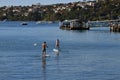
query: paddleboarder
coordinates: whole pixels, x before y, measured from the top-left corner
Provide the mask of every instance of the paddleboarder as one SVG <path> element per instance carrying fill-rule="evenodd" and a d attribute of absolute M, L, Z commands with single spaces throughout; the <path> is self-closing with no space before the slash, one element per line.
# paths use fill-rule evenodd
<path fill-rule="evenodd" d="M 46 42 L 43 42 L 42 45 L 42 55 L 45 56 L 46 56 L 46 48 L 48 47 Z"/>
<path fill-rule="evenodd" d="M 57 39 L 55 45 L 56 48 L 59 49 L 60 43 L 59 39 Z"/>

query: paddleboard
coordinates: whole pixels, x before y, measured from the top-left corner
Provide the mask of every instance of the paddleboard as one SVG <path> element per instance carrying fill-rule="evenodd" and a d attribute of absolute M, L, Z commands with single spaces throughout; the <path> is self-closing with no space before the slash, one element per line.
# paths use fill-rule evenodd
<path fill-rule="evenodd" d="M 54 52 L 59 52 L 59 50 L 57 49 L 53 49 Z"/>
<path fill-rule="evenodd" d="M 44 55 L 41 56 L 45 57 L 50 57 L 50 55 L 48 54 Z"/>
<path fill-rule="evenodd" d="M 48 57 L 51 55 L 47 54 L 44 56 Z"/>

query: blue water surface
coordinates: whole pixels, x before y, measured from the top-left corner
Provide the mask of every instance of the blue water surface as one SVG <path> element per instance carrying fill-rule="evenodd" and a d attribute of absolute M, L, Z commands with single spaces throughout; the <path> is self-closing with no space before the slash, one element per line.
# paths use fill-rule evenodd
<path fill-rule="evenodd" d="M 46 23 L 36 24 L 36 22 L 28 22 L 28 25 L 21 25 L 22 21 L 9 21 L 5 22 L 0 22 L 0 80 L 120 80 L 120 33 L 116 33 L 110 32 L 108 27 L 96 28 L 91 28 L 90 30 L 86 31 L 75 31 L 63 30 L 59 29 L 59 24 L 57 23 Z M 45 41 L 48 43 L 47 53 L 51 56 L 46 58 L 42 58 L 41 53 L 41 44 Z M 59 55 L 57 55 L 53 52 L 53 48 L 55 48 L 55 42 L 56 38 L 60 40 L 60 46 L 61 52 L 60 50 Z"/>

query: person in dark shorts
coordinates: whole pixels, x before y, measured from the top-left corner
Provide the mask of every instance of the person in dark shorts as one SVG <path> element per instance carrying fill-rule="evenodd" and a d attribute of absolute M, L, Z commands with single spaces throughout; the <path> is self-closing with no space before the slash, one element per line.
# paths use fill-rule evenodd
<path fill-rule="evenodd" d="M 48 47 L 46 42 L 43 42 L 42 47 L 42 55 L 45 56 L 46 54 L 46 48 Z"/>

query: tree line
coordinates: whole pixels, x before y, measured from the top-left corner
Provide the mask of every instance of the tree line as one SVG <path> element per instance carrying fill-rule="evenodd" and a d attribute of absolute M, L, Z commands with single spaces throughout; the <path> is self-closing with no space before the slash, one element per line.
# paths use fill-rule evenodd
<path fill-rule="evenodd" d="M 65 9 L 57 12 L 56 13 L 52 10 L 56 7 L 53 7 L 53 5 L 48 5 L 36 8 L 36 10 L 34 11 L 28 12 L 28 8 L 29 9 L 32 7 L 30 6 L 22 6 L 24 7 L 20 6 L 16 8 L 21 8 L 17 10 L 21 10 L 19 11 L 21 12 L 13 11 L 15 7 L 16 6 L 11 6 L 9 9 L 5 10 L 5 7 L 1 7 L 0 10 L 0 20 L 4 20 L 5 19 L 15 21 L 40 21 L 44 20 L 49 21 L 60 21 L 68 19 L 79 19 L 83 21 L 94 20 L 105 20 L 118 19 L 119 16 L 120 18 L 120 1 L 118 0 L 105 0 L 103 1 L 98 1 L 100 2 L 92 1 L 94 4 L 94 6 L 91 6 L 85 5 L 84 8 L 80 6 L 75 5 L 70 8 L 70 10 Z M 66 4 L 56 4 L 56 6 L 59 6 L 70 5 L 70 3 Z M 78 3 L 77 1 L 76 4 Z"/>

